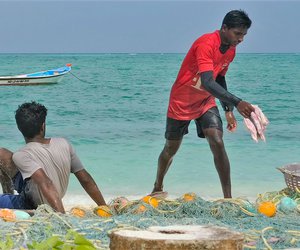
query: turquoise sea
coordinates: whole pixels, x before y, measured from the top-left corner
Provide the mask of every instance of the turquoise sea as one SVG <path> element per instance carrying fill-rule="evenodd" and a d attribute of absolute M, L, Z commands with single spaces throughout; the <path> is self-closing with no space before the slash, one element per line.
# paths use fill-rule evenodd
<path fill-rule="evenodd" d="M 165 118 L 170 90 L 185 54 L 0 54 L 0 75 L 8 75 L 34 72 L 59 67 L 69 63 L 73 64 L 72 71 L 59 84 L 39 86 L 0 86 L 0 146 L 14 151 L 24 144 L 23 138 L 15 125 L 14 112 L 19 104 L 33 100 L 40 102 L 48 108 L 47 127 L 47 137 L 63 136 L 71 141 L 83 163 L 95 179 L 107 200 L 115 196 L 139 197 L 151 192 L 156 173 L 157 158 L 164 145 Z M 243 123 L 241 116 L 236 112 L 239 125 L 235 133 L 224 132 L 224 140 L 231 164 L 233 196 L 254 197 L 260 193 L 279 190 L 286 187 L 283 176 L 276 168 L 294 162 L 300 162 L 300 54 L 237 54 L 236 59 L 231 65 L 227 75 L 227 82 L 230 91 L 246 101 L 259 105 L 270 121 L 266 134 L 267 142 L 254 143 Z M 202 197 L 222 198 L 221 188 L 210 151 L 206 140 L 197 138 L 195 126 L 191 123 L 190 132 L 185 138 L 180 151 L 176 156 L 165 180 L 165 188 L 171 196 L 177 197 L 187 192 L 194 192 Z M 83 202 L 84 191 L 73 176 L 69 187 L 68 196 L 78 203 Z"/>

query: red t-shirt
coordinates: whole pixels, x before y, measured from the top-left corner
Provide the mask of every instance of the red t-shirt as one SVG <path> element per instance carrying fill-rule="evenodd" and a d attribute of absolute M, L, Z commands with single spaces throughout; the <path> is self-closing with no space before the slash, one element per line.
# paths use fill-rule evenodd
<path fill-rule="evenodd" d="M 171 91 L 167 116 L 174 119 L 181 120 L 192 120 L 197 118 L 204 114 L 209 109 L 216 106 L 215 97 L 205 90 L 201 85 L 200 73 L 208 71 L 213 71 L 213 76 L 215 80 L 218 75 L 225 75 L 228 69 L 229 64 L 232 62 L 235 56 L 235 47 L 230 47 L 223 55 L 219 49 L 221 41 L 218 29 L 217 31 L 202 36 L 195 41 L 184 59 L 175 82 Z"/>

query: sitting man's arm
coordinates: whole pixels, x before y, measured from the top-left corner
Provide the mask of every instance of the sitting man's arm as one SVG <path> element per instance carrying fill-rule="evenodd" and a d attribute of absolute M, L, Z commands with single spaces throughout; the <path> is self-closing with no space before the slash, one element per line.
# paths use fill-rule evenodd
<path fill-rule="evenodd" d="M 48 202 L 49 204 L 54 210 L 58 212 L 65 213 L 65 212 L 62 201 L 59 197 L 57 190 L 50 179 L 45 173 L 43 169 L 40 168 L 32 174 L 31 178 L 37 185 L 39 189 Z"/>
<path fill-rule="evenodd" d="M 94 180 L 88 172 L 84 169 L 83 169 L 76 172 L 75 171 L 75 175 L 79 181 L 82 186 L 91 198 L 95 201 L 98 206 L 102 205 L 106 205 L 106 203 L 97 185 Z"/>

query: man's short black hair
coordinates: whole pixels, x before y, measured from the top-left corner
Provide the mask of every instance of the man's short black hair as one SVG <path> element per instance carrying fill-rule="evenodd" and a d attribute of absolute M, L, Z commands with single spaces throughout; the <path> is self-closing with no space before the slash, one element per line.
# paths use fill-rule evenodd
<path fill-rule="evenodd" d="M 245 11 L 241 10 L 233 10 L 229 12 L 228 12 L 224 18 L 222 24 L 223 25 L 225 24 L 229 29 L 232 28 L 240 28 L 240 27 L 249 29 L 252 23 L 252 22 Z"/>
<path fill-rule="evenodd" d="M 18 107 L 18 108 L 15 113 L 15 117 L 18 128 L 21 132 L 25 138 L 33 138 L 40 133 L 42 126 L 46 119 L 47 114 L 47 110 L 45 106 L 34 101 L 31 102 L 25 103 L 24 103 Z"/>

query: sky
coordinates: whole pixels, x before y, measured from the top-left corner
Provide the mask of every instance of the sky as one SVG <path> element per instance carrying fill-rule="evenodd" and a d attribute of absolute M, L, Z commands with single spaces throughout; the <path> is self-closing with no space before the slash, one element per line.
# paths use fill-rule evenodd
<path fill-rule="evenodd" d="M 299 19 L 300 1 L 241 1 L 174 1 L 170 0 L 160 1 L 143 0 L 137 1 L 74 1 L 70 0 L 52 1 L 41 0 L 37 1 L 30 1 L 24 0 L 20 1 L 12 0 L 6 1 L 0 0 L 0 53 L 185 53 L 196 39 L 203 34 L 215 31 L 220 28 L 223 18 L 227 12 L 233 9 L 243 9 L 248 13 L 253 23 L 247 34 L 243 43 L 239 45 L 238 52 L 245 53 L 300 53 L 300 23 Z"/>

